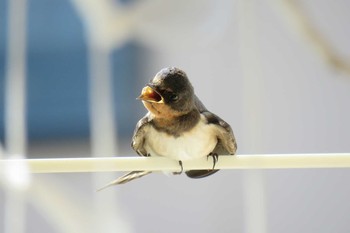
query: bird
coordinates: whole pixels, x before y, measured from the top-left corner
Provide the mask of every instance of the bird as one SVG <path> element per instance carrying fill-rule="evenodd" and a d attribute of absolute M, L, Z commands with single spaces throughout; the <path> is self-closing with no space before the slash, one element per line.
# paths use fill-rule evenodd
<path fill-rule="evenodd" d="M 229 124 L 218 116 L 208 110 L 195 94 L 194 89 L 185 72 L 179 68 L 173 67 L 168 67 L 160 70 L 148 84 L 142 89 L 141 94 L 137 99 L 141 100 L 144 106 L 148 111 L 146 115 L 140 119 L 136 125 L 132 139 L 131 146 L 136 153 L 141 156 L 151 157 L 156 156 L 165 157 L 179 161 L 181 172 L 173 172 L 180 175 L 183 171 L 182 161 L 199 158 L 213 156 L 213 168 L 206 170 L 189 170 L 184 173 L 191 178 L 202 178 L 213 174 L 218 171 L 215 167 L 219 155 L 234 155 L 237 149 L 237 145 L 233 131 Z M 119 184 L 123 184 L 151 173 L 151 171 L 132 171 L 109 183 L 100 189 L 101 190 L 110 186 Z"/>

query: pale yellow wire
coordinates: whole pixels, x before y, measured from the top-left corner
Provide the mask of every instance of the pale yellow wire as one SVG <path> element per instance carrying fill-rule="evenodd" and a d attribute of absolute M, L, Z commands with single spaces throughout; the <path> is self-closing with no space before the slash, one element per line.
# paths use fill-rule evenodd
<path fill-rule="evenodd" d="M 63 173 L 86 172 L 101 172 L 124 171 L 140 170 L 151 171 L 178 171 L 180 168 L 178 161 L 165 158 L 157 157 L 100 157 L 96 158 L 67 158 L 45 159 L 4 159 L 0 160 L 0 170 L 8 169 L 10 165 L 14 169 L 27 166 L 31 173 Z M 281 169 L 304 168 L 350 168 L 350 153 L 329 153 L 325 154 L 275 154 L 245 155 L 225 156 L 227 155 L 220 156 L 215 168 L 218 169 Z M 193 160 L 183 161 L 184 170 L 211 169 L 213 165 L 212 157 L 207 160 L 207 158 Z"/>

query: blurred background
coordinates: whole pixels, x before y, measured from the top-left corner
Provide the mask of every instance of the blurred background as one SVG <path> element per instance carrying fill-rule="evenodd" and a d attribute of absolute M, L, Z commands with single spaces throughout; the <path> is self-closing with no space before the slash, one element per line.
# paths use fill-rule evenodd
<path fill-rule="evenodd" d="M 145 84 L 163 67 L 176 66 L 186 71 L 198 95 L 208 109 L 219 115 L 231 125 L 237 138 L 239 154 L 309 153 L 337 153 L 350 151 L 350 52 L 349 1 L 343 0 L 328 1 L 266 0 L 170 1 L 152 0 L 0 0 L 0 158 L 33 158 L 135 156 L 129 145 L 136 122 L 147 112 L 136 98 Z M 29 175 L 24 168 L 0 172 L 0 233 L 67 233 L 120 232 L 124 233 L 145 232 L 234 232 L 255 233 L 350 232 L 349 169 L 327 169 L 225 170 L 205 179 L 193 180 L 183 176 L 169 176 L 154 174 L 127 184 L 96 193 L 95 190 L 122 173 L 37 174 Z"/>

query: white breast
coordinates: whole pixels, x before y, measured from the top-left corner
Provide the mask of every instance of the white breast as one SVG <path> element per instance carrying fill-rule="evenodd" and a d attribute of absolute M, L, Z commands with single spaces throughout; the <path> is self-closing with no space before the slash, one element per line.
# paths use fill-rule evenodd
<path fill-rule="evenodd" d="M 198 158 L 207 156 L 215 147 L 217 143 L 216 131 L 214 125 L 210 124 L 206 124 L 204 117 L 201 117 L 201 119 L 193 129 L 185 133 L 179 137 L 174 137 L 162 132 L 163 133 L 158 132 L 152 126 L 148 131 L 146 136 L 146 140 L 144 145 L 147 152 L 152 156 L 157 156 L 168 157 L 177 160 L 186 160 Z"/>

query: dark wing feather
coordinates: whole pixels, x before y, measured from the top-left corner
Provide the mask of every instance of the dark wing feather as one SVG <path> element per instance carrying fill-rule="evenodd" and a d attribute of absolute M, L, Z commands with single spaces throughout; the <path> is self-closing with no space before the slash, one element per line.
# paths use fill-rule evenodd
<path fill-rule="evenodd" d="M 136 125 L 132 139 L 131 146 L 134 150 L 135 152 L 141 156 L 148 156 L 147 152 L 144 148 L 145 135 L 147 128 L 150 124 L 150 118 L 148 113 L 147 115 L 140 119 Z"/>
<path fill-rule="evenodd" d="M 144 147 L 145 136 L 147 128 L 149 125 L 150 120 L 149 113 L 142 118 L 140 119 L 136 125 L 132 139 L 131 147 L 141 156 L 146 156 L 148 155 Z M 151 171 L 133 171 L 126 174 L 111 182 L 99 189 L 97 190 L 99 191 L 114 185 L 117 185 L 126 183 L 137 178 L 139 178 L 151 173 Z"/>
<path fill-rule="evenodd" d="M 218 142 L 216 147 L 213 152 L 219 154 L 217 155 L 227 154 L 234 155 L 237 149 L 237 146 L 234 134 L 229 124 L 223 120 L 218 116 L 208 111 L 202 113 L 206 118 L 208 122 L 208 124 L 214 124 L 216 125 L 218 130 L 217 132 Z"/>
<path fill-rule="evenodd" d="M 220 117 L 209 111 L 207 109 L 197 96 L 195 96 L 195 104 L 199 112 L 206 117 L 208 124 L 214 124 L 218 126 L 218 143 L 214 151 L 212 152 L 219 154 L 231 154 L 231 155 L 235 154 L 237 147 L 236 141 L 232 130 L 229 124 L 222 119 Z"/>
<path fill-rule="evenodd" d="M 212 152 L 219 155 L 223 155 L 228 154 L 234 155 L 236 151 L 237 147 L 236 141 L 232 130 L 229 124 L 216 115 L 207 110 L 203 103 L 199 100 L 197 96 L 195 96 L 195 102 L 196 106 L 200 113 L 206 117 L 208 124 L 215 124 L 217 127 L 217 134 L 218 142 L 216 146 Z M 202 178 L 213 174 L 219 170 L 189 170 L 191 171 L 186 171 L 186 175 L 191 178 Z"/>

